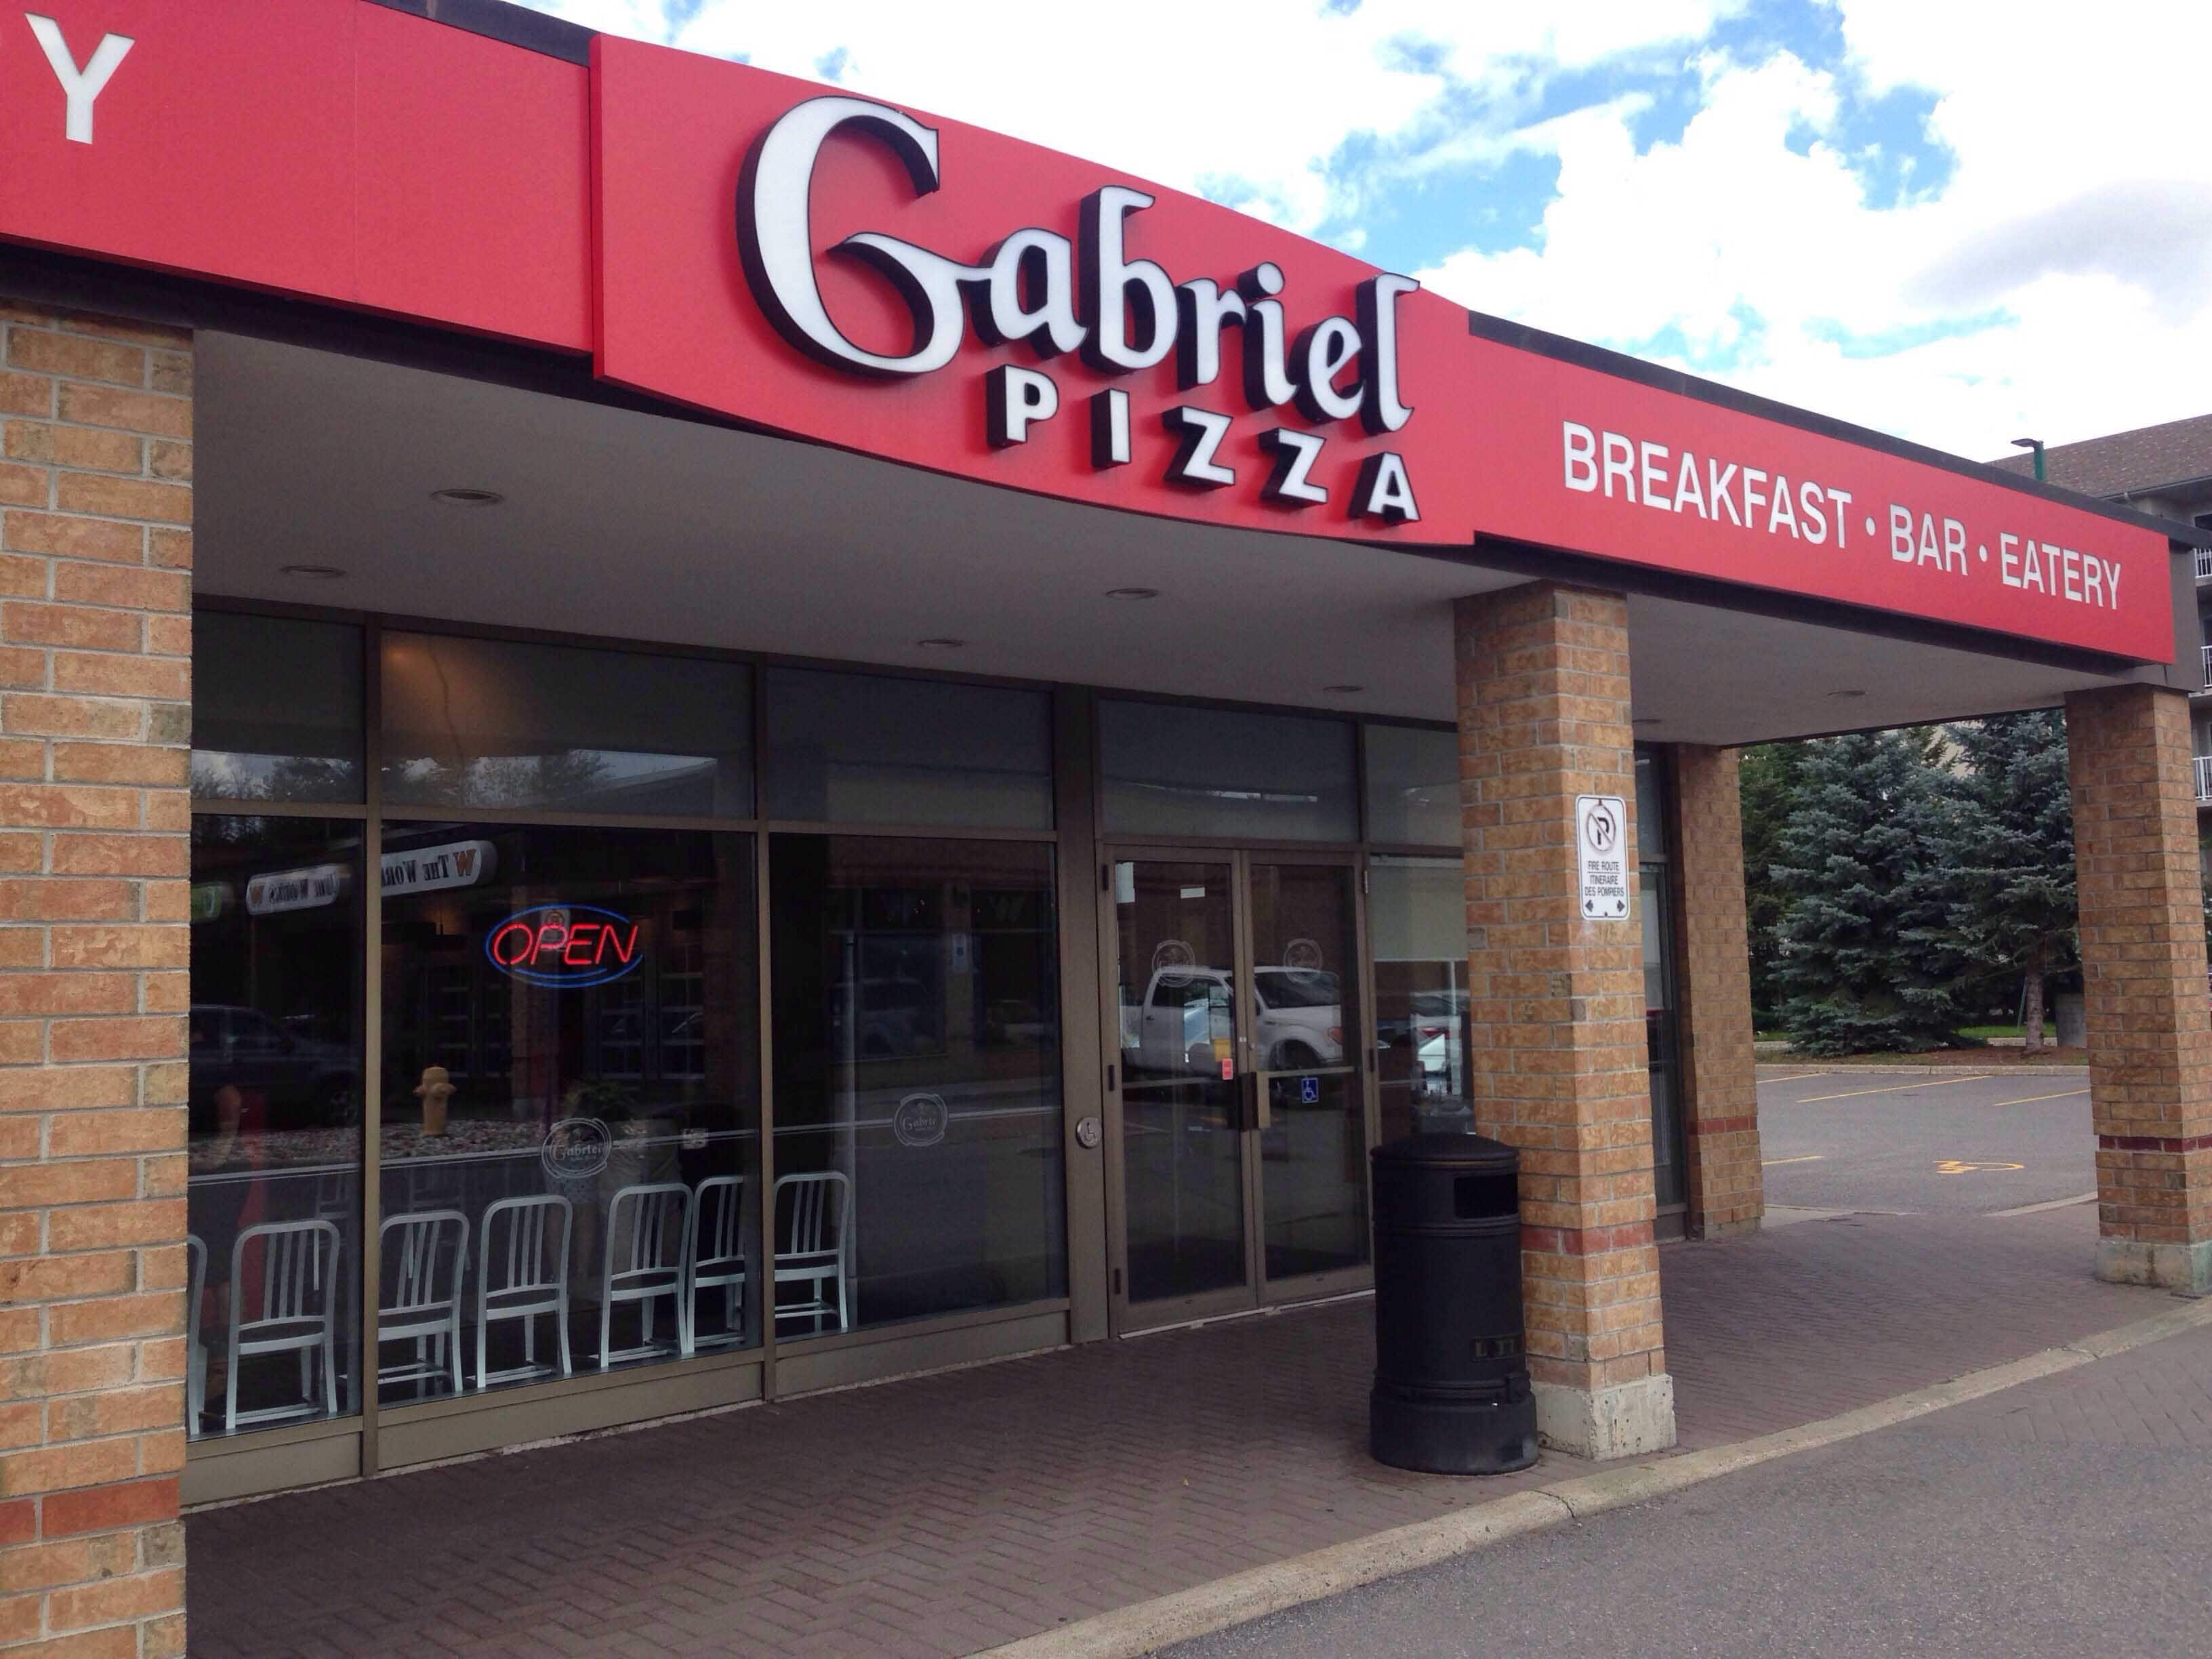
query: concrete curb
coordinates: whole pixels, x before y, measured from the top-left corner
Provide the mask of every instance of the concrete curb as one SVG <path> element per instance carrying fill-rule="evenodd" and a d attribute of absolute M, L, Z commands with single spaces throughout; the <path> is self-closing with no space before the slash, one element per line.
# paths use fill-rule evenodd
<path fill-rule="evenodd" d="M 1966 1077 L 2008 1078 L 2026 1074 L 2068 1080 L 2087 1079 L 2091 1069 L 2086 1065 L 1995 1063 L 1984 1073 L 1967 1066 L 1901 1065 L 1794 1063 L 1760 1061 L 1755 1068 L 1759 1082 L 1780 1081 L 1820 1077 L 1872 1075 L 1942 1076 L 1955 1074 Z M 1787 1077 L 1770 1076 L 1786 1072 Z"/>
<path fill-rule="evenodd" d="M 1549 1528 L 1672 1493 L 1766 1462 L 1829 1446 L 2212 1324 L 2212 1299 L 2204 1300 L 1821 1420 L 1730 1444 L 1611 1469 L 1525 1492 L 1291 1559 L 994 1648 L 980 1659 L 1135 1659 L 1162 1648 Z"/>

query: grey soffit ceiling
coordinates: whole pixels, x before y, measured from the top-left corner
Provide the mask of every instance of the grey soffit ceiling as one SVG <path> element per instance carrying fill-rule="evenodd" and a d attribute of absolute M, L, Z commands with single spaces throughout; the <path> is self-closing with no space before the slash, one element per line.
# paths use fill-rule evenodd
<path fill-rule="evenodd" d="M 198 589 L 204 594 L 309 603 L 544 629 L 1444 720 L 1454 713 L 1450 600 L 1525 579 L 1460 562 L 1321 538 L 1216 529 L 1053 501 L 798 443 L 236 336 L 203 334 L 198 362 Z M 1631 601 L 1633 695 L 1643 735 L 1679 741 L 1725 743 L 2041 705 L 2095 679 L 2004 659 L 1640 596 Z M 457 508 L 431 498 L 451 486 L 500 491 L 497 507 Z M 342 579 L 310 582 L 281 572 L 287 563 L 342 567 Z M 1149 601 L 1107 599 L 1125 586 L 1158 589 Z M 960 650 L 921 648 L 920 639 L 962 639 Z"/>

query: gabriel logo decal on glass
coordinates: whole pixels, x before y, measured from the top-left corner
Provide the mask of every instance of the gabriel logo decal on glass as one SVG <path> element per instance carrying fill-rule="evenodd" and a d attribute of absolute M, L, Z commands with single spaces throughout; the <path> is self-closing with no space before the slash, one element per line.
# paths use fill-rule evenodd
<path fill-rule="evenodd" d="M 1223 378 L 1224 329 L 1238 327 L 1238 389 L 1247 410 L 1264 417 L 1288 404 L 1314 427 L 1356 419 L 1369 436 L 1398 432 L 1414 413 L 1400 393 L 1396 300 L 1420 286 L 1407 276 L 1381 273 L 1358 284 L 1353 316 L 1328 315 L 1290 333 L 1281 266 L 1261 260 L 1226 284 L 1205 276 L 1176 283 L 1159 264 L 1126 252 L 1127 222 L 1158 200 L 1144 191 L 1109 184 L 1082 198 L 1075 239 L 1036 226 L 1012 229 L 974 265 L 877 231 L 848 235 L 827 252 L 878 271 L 912 319 L 911 349 L 896 356 L 866 349 L 840 331 L 819 291 L 809 212 L 814 173 L 826 141 L 842 130 L 878 140 L 902 166 L 917 197 L 935 192 L 943 182 L 939 132 L 888 106 L 845 95 L 803 101 L 778 118 L 750 149 L 737 191 L 736 234 L 749 285 L 763 313 L 791 345 L 830 368 L 890 380 L 932 374 L 952 363 L 971 332 L 988 348 L 1022 343 L 1038 362 L 1073 352 L 1095 374 L 1120 375 L 1152 368 L 1173 356 L 1176 391 L 1200 393 Z M 1180 403 L 1156 416 L 1176 444 L 1164 480 L 1194 491 L 1236 484 L 1231 415 Z M 1300 510 L 1331 501 L 1323 434 L 1273 423 L 1251 439 L 1270 462 L 1257 494 L 1273 506 Z M 985 373 L 986 439 L 994 449 L 1012 448 L 1061 412 L 1059 383 L 1040 369 L 1003 362 Z M 1420 518 L 1402 455 L 1384 450 L 1363 455 L 1340 509 L 1348 518 L 1398 526 Z M 1133 459 L 1130 392 L 1111 386 L 1089 398 L 1091 465 L 1100 471 Z"/>
<path fill-rule="evenodd" d="M 588 905 L 543 905 L 518 911 L 496 925 L 485 939 L 486 957 L 501 971 L 528 983 L 556 988 L 590 987 L 608 982 L 632 970 L 641 959 L 640 923 L 611 910 Z"/>

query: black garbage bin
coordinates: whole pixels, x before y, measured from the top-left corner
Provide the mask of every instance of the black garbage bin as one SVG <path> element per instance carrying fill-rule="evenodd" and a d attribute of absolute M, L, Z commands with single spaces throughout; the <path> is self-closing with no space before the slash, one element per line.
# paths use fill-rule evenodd
<path fill-rule="evenodd" d="M 1372 1155 L 1377 1367 L 1370 1397 L 1370 1452 L 1378 1462 L 1437 1474 L 1496 1474 L 1522 1468 L 1536 1461 L 1536 1423 L 1523 1343 L 1516 1152 L 1497 1140 L 1460 1133 L 1424 1133 L 1378 1146 Z"/>

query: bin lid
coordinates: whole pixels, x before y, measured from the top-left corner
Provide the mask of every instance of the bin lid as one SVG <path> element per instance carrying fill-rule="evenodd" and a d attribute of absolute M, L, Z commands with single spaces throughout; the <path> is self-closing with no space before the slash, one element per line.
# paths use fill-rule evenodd
<path fill-rule="evenodd" d="M 1518 1151 L 1498 1139 L 1474 1134 L 1451 1131 L 1429 1131 L 1409 1135 L 1376 1146 L 1370 1155 L 1375 1164 L 1439 1166 L 1509 1173 L 1517 1171 Z"/>

